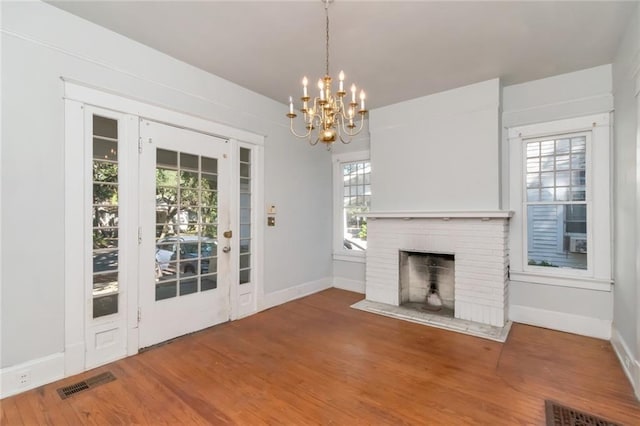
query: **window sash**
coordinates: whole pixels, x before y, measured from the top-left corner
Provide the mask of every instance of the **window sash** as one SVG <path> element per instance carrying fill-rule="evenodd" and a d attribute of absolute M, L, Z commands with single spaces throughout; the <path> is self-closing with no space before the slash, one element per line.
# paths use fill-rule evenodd
<path fill-rule="evenodd" d="M 362 228 L 366 223 L 366 218 L 364 214 L 370 210 L 371 196 L 371 164 L 368 151 L 359 151 L 335 154 L 332 158 L 333 162 L 333 210 L 334 260 L 339 260 L 353 262 L 363 262 L 366 248 L 366 240 L 359 238 L 366 235 L 366 227 Z M 350 245 L 350 249 L 344 245 Z M 351 221 L 351 226 L 347 223 Z"/>
<path fill-rule="evenodd" d="M 590 154 L 590 134 L 586 132 L 549 135 L 543 137 L 522 139 L 522 191 L 524 224 L 522 228 L 523 238 L 523 270 L 537 270 L 552 273 L 559 268 L 563 273 L 567 271 L 584 272 L 590 270 L 590 258 L 587 253 L 570 252 L 572 238 L 589 238 L 591 222 L 590 172 L 589 168 Z M 585 220 L 567 220 L 567 210 L 563 206 L 585 206 L 586 216 Z M 544 206 L 555 207 L 556 217 L 555 228 L 552 219 L 547 218 L 533 217 L 533 210 L 537 208 L 539 214 L 544 211 Z M 586 233 L 581 234 L 567 231 L 567 224 L 585 222 Z M 531 189 L 538 190 L 540 195 L 531 197 Z M 542 192 L 544 188 L 548 191 L 545 201 Z M 574 188 L 578 199 L 573 199 Z M 536 182 L 535 176 L 540 176 L 540 180 Z M 548 180 L 544 186 L 543 176 Z M 577 160 L 572 159 L 575 153 Z M 561 208 L 562 214 L 558 214 Z"/>

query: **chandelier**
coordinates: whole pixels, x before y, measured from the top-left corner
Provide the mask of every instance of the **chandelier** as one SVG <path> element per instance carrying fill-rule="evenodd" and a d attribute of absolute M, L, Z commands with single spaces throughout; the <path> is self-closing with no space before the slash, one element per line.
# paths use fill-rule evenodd
<path fill-rule="evenodd" d="M 333 95 L 331 85 L 332 79 L 329 75 L 329 21 L 328 6 L 334 0 L 322 0 L 325 5 L 326 27 L 326 47 L 325 76 L 318 80 L 318 95 L 312 99 L 308 93 L 308 80 L 306 76 L 302 79 L 303 93 L 301 100 L 302 104 L 300 110 L 305 130 L 301 135 L 294 130 L 294 119 L 298 116 L 294 111 L 293 97 L 289 96 L 289 111 L 287 115 L 290 119 L 290 130 L 296 137 L 308 139 L 310 145 L 315 145 L 319 142 L 326 144 L 328 150 L 337 139 L 346 144 L 363 129 L 365 118 L 368 111 L 365 108 L 365 94 L 362 89 L 359 94 L 359 103 L 356 98 L 356 87 L 353 83 L 350 88 L 350 103 L 345 100 L 346 93 L 344 80 L 345 76 L 343 70 L 339 74 L 338 91 Z"/>

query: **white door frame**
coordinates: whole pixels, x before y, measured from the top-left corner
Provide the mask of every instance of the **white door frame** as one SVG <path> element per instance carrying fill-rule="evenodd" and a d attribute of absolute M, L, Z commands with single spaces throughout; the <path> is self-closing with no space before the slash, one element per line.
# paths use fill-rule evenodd
<path fill-rule="evenodd" d="M 64 86 L 65 118 L 65 266 L 65 377 L 86 370 L 85 323 L 84 303 L 86 283 L 83 268 L 78 268 L 78 259 L 83 259 L 85 255 L 84 202 L 83 183 L 85 179 L 84 126 L 85 105 L 129 115 L 136 119 L 144 118 L 224 138 L 230 140 L 232 153 L 232 180 L 239 176 L 236 154 L 240 145 L 251 147 L 254 152 L 255 165 L 251 176 L 255 176 L 254 189 L 255 206 L 252 210 L 252 221 L 255 225 L 252 244 L 255 263 L 255 279 L 253 313 L 255 313 L 264 293 L 262 275 L 264 253 L 263 248 L 264 226 L 265 222 L 263 165 L 264 153 L 264 136 L 131 99 L 125 96 L 94 88 L 80 82 L 63 78 Z M 139 348 L 137 312 L 139 304 L 137 288 L 130 288 L 126 293 L 123 313 L 126 317 L 126 356 L 136 354 Z M 238 304 L 237 264 L 232 262 L 233 274 L 230 293 L 231 320 L 251 314 L 246 311 L 239 315 Z M 128 133 L 127 138 L 139 137 Z M 237 222 L 232 222 L 237 229 Z"/>

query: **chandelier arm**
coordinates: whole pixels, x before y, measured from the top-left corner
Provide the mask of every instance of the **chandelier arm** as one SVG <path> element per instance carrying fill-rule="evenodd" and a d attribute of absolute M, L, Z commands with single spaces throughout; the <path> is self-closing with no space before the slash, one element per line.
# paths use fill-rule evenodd
<path fill-rule="evenodd" d="M 346 140 L 343 138 L 342 134 L 339 134 L 340 141 L 344 144 L 349 144 L 353 140 L 352 137 L 351 137 Z"/>
<path fill-rule="evenodd" d="M 290 121 L 290 130 L 294 136 L 298 137 L 299 138 L 308 138 L 311 134 L 313 128 L 312 127 L 307 130 L 309 131 L 305 133 L 307 134 L 298 134 L 295 130 L 293 126 L 293 118 L 291 118 Z"/>
<path fill-rule="evenodd" d="M 357 125 L 357 130 L 350 131 L 345 128 L 344 131 L 347 135 L 351 137 L 355 136 L 361 132 L 364 127 L 364 117 L 362 117 L 358 126 Z"/>
<path fill-rule="evenodd" d="M 338 137 L 343 144 L 348 144 L 351 142 L 352 138 L 350 137 L 347 139 L 344 138 L 343 133 L 346 133 L 346 130 L 344 126 L 344 122 L 345 118 L 344 114 L 340 113 L 338 115 L 337 113 L 336 125 L 337 133 Z"/>

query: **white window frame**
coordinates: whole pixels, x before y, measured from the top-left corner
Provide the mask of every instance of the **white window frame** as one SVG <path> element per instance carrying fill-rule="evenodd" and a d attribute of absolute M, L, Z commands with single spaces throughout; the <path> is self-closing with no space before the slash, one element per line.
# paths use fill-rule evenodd
<path fill-rule="evenodd" d="M 539 142 L 552 139 L 557 139 L 561 137 L 585 137 L 585 156 L 586 162 L 585 167 L 586 177 L 585 181 L 586 195 L 585 200 L 575 204 L 582 204 L 586 205 L 587 213 L 587 228 L 586 232 L 587 238 L 587 270 L 565 268 L 558 270 L 561 274 L 567 273 L 582 276 L 592 276 L 592 270 L 593 251 L 590 246 L 592 230 L 592 224 L 590 219 L 590 215 L 592 207 L 592 199 L 590 191 L 590 185 L 592 169 L 591 165 L 592 147 L 592 132 L 578 132 L 576 133 L 567 133 L 552 135 L 547 135 L 540 137 L 527 138 L 523 137 L 521 142 L 524 146 L 529 142 Z M 550 267 L 528 265 L 529 254 L 528 254 L 531 243 L 528 238 L 527 231 L 529 227 L 528 206 L 533 205 L 571 205 L 572 201 L 542 201 L 539 203 L 535 203 L 528 202 L 525 195 L 527 190 L 526 175 L 526 158 L 523 148 L 522 157 L 522 187 L 523 201 L 522 214 L 527 225 L 523 227 L 523 235 L 524 243 L 523 248 L 524 252 L 523 256 L 526 261 L 523 265 L 523 269 L 528 272 L 541 273 L 546 273 Z M 564 235 L 563 225 L 564 218 L 558 220 L 558 225 L 556 231 L 558 238 L 558 245 L 557 250 L 560 252 Z M 561 214 L 566 215 L 564 208 Z"/>
<path fill-rule="evenodd" d="M 366 251 L 356 251 L 344 249 L 343 244 L 344 235 L 343 222 L 343 189 L 344 185 L 342 168 L 343 164 L 355 162 L 370 161 L 370 152 L 368 151 L 362 151 L 341 153 L 332 155 L 333 171 L 333 190 L 334 194 L 333 203 L 334 218 L 333 223 L 334 234 L 333 241 L 333 259 L 336 260 L 361 263 L 365 263 Z"/>
<path fill-rule="evenodd" d="M 609 112 L 593 115 L 515 127 L 508 129 L 510 178 L 510 207 L 515 213 L 510 222 L 510 280 L 560 286 L 604 290 L 610 290 L 612 282 L 611 215 L 611 178 L 610 174 L 611 150 L 611 120 Z M 587 269 L 555 268 L 528 265 L 528 253 L 524 147 L 528 140 L 543 138 L 554 138 L 562 134 L 586 133 L 587 137 L 586 189 L 587 213 Z"/>

